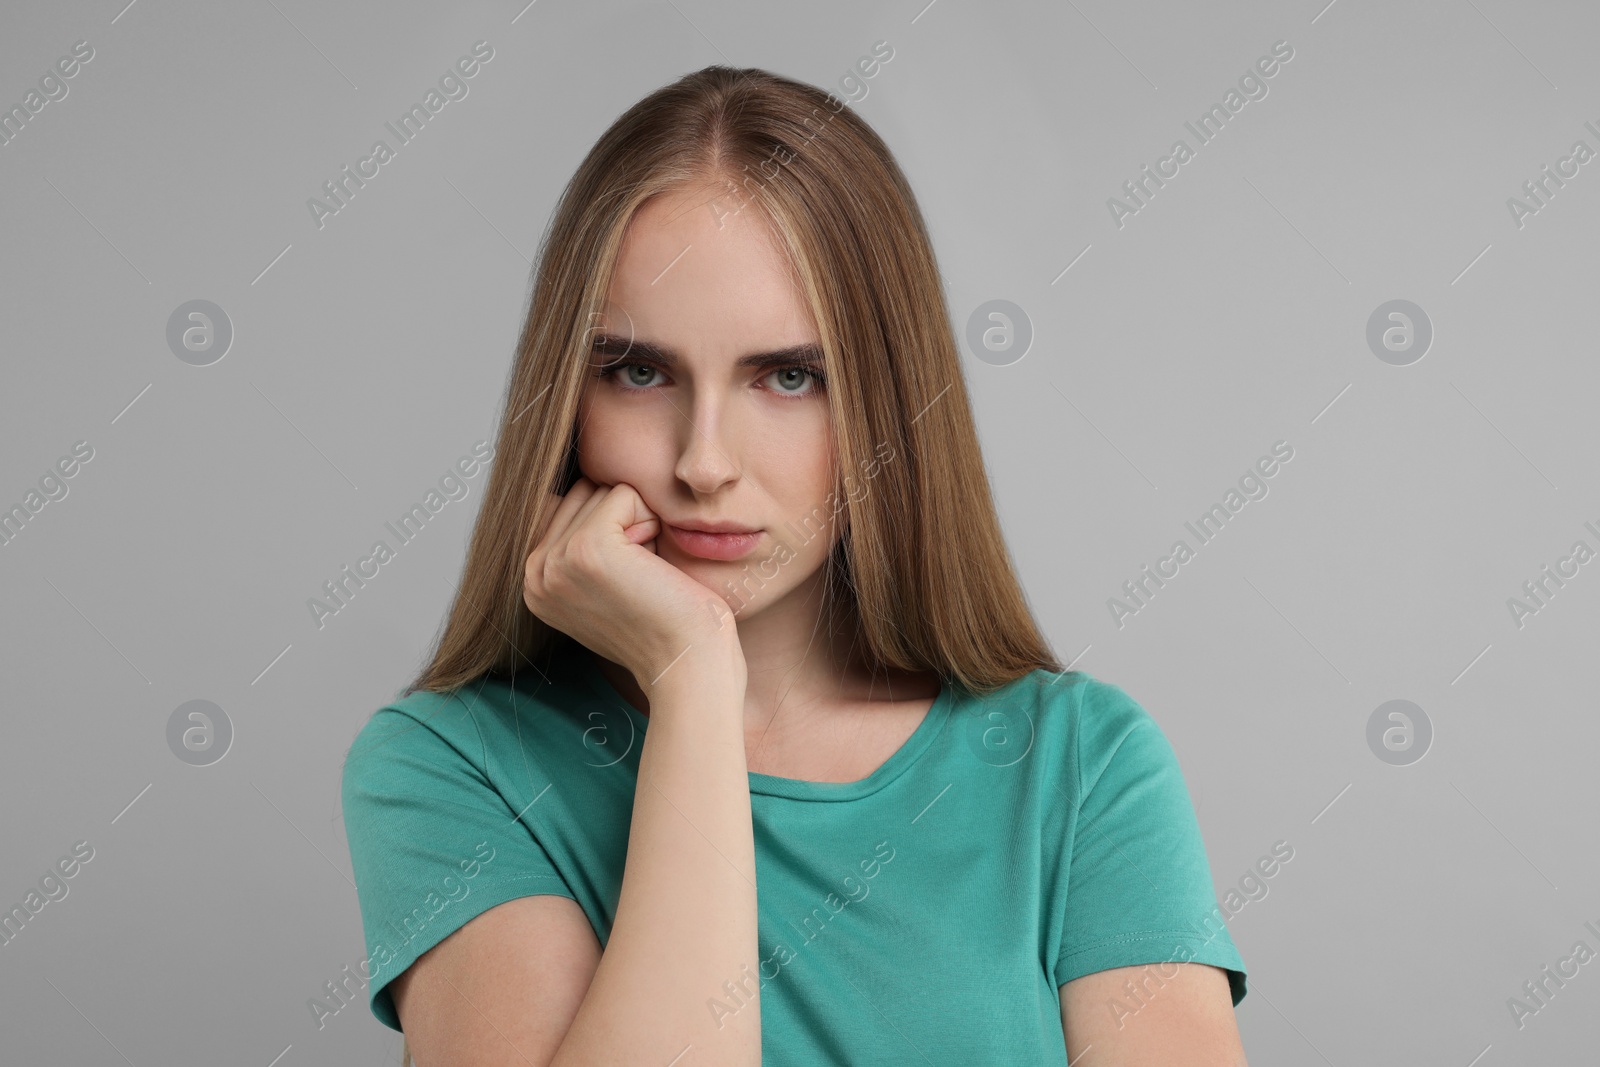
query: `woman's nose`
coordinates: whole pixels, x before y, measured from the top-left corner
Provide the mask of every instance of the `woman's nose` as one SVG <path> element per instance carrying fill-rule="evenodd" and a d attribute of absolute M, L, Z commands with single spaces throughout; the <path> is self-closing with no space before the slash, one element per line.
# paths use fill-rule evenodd
<path fill-rule="evenodd" d="M 690 407 L 678 409 L 681 417 L 679 458 L 675 467 L 675 475 L 699 493 L 711 493 L 740 476 L 739 450 L 735 442 L 727 406 L 718 404 L 711 398 L 696 397 Z"/>

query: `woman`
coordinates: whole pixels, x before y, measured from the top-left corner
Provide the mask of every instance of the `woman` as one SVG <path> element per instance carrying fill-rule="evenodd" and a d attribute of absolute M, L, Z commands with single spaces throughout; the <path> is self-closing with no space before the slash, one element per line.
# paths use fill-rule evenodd
<path fill-rule="evenodd" d="M 344 773 L 344 814 L 367 938 L 370 1008 L 424 1064 L 926 1064 L 1176 1062 L 1232 1067 L 1244 1061 L 1232 1008 L 1244 995 L 1244 968 L 1216 908 L 1204 846 L 1176 758 L 1155 721 L 1119 687 L 1061 667 L 1038 632 L 1013 572 L 993 508 L 931 246 L 912 193 L 884 144 L 841 100 L 762 70 L 709 67 L 649 95 L 603 134 L 570 182 L 547 235 L 463 582 L 430 665 L 403 696 L 374 715 L 351 746 Z"/>

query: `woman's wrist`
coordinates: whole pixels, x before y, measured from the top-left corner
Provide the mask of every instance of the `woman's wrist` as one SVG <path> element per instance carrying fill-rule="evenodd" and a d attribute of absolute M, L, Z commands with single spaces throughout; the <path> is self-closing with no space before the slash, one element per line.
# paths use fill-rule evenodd
<path fill-rule="evenodd" d="M 646 695 L 682 691 L 697 692 L 710 689 L 725 688 L 732 690 L 742 697 L 747 677 L 747 669 L 736 630 L 731 624 L 724 630 L 696 636 L 669 657 L 658 658 L 654 663 L 634 671 L 635 679 Z"/>

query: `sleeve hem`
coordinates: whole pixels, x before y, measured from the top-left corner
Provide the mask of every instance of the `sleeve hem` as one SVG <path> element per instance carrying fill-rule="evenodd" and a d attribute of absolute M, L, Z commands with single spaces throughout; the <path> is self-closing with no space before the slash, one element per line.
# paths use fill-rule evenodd
<path fill-rule="evenodd" d="M 368 994 L 369 1009 L 377 1020 L 395 1031 L 403 1032 L 388 986 L 407 968 L 429 950 L 476 917 L 501 904 L 524 897 L 544 895 L 554 895 L 576 900 L 575 896 L 558 874 L 533 874 L 510 877 L 492 888 L 483 890 L 471 897 L 478 904 L 474 909 L 457 912 L 452 918 L 460 916 L 460 922 L 432 924 L 403 946 L 382 969 L 382 974 L 374 976 Z"/>
<path fill-rule="evenodd" d="M 1105 939 L 1066 954 L 1057 961 L 1054 982 L 1058 988 L 1079 977 L 1104 970 L 1128 966 L 1173 964 L 1182 962 L 1207 964 L 1223 970 L 1227 974 L 1233 1006 L 1237 1006 L 1244 997 L 1247 989 L 1245 966 L 1236 949 L 1229 943 L 1220 943 L 1214 938 L 1199 938 L 1191 931 L 1177 932 L 1141 931 Z"/>

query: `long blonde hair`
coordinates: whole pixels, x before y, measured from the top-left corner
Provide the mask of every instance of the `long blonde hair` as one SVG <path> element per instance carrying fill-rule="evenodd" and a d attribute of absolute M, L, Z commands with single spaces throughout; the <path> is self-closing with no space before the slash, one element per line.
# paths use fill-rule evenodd
<path fill-rule="evenodd" d="M 457 595 L 429 663 L 407 690 L 453 690 L 486 674 L 509 675 L 559 655 L 566 638 L 529 612 L 522 595 L 523 570 L 547 514 L 576 479 L 575 428 L 595 326 L 600 321 L 626 227 L 644 202 L 666 193 L 712 184 L 727 190 L 727 208 L 759 210 L 791 260 L 819 331 L 847 530 L 826 563 L 830 617 L 853 626 L 870 665 L 935 672 L 947 682 L 982 694 L 1038 669 L 1063 671 L 1035 623 L 1010 561 L 991 496 L 934 253 L 912 190 L 882 139 L 836 96 L 765 70 L 714 65 L 692 73 L 646 96 L 617 119 L 594 144 L 563 192 L 541 244 L 532 295 L 502 409 L 495 453 Z"/>
<path fill-rule="evenodd" d="M 760 210 L 793 263 L 820 334 L 847 529 L 828 561 L 828 590 L 847 609 L 838 617 L 858 626 L 868 663 L 904 670 L 932 670 L 968 691 L 989 692 L 1035 669 L 1062 670 L 1034 621 L 1010 561 L 991 496 L 934 253 L 911 188 L 882 139 L 841 100 L 812 86 L 758 69 L 716 65 L 691 73 L 645 97 L 621 115 L 593 146 L 565 188 L 542 242 L 531 300 L 501 414 L 495 452 L 457 595 L 428 665 L 406 690 L 453 690 L 486 674 L 508 675 L 546 659 L 567 639 L 529 612 L 522 594 L 523 569 L 543 522 L 576 477 L 575 428 L 589 354 L 628 222 L 646 201 L 661 194 L 714 183 L 728 189 L 727 208 Z"/>

